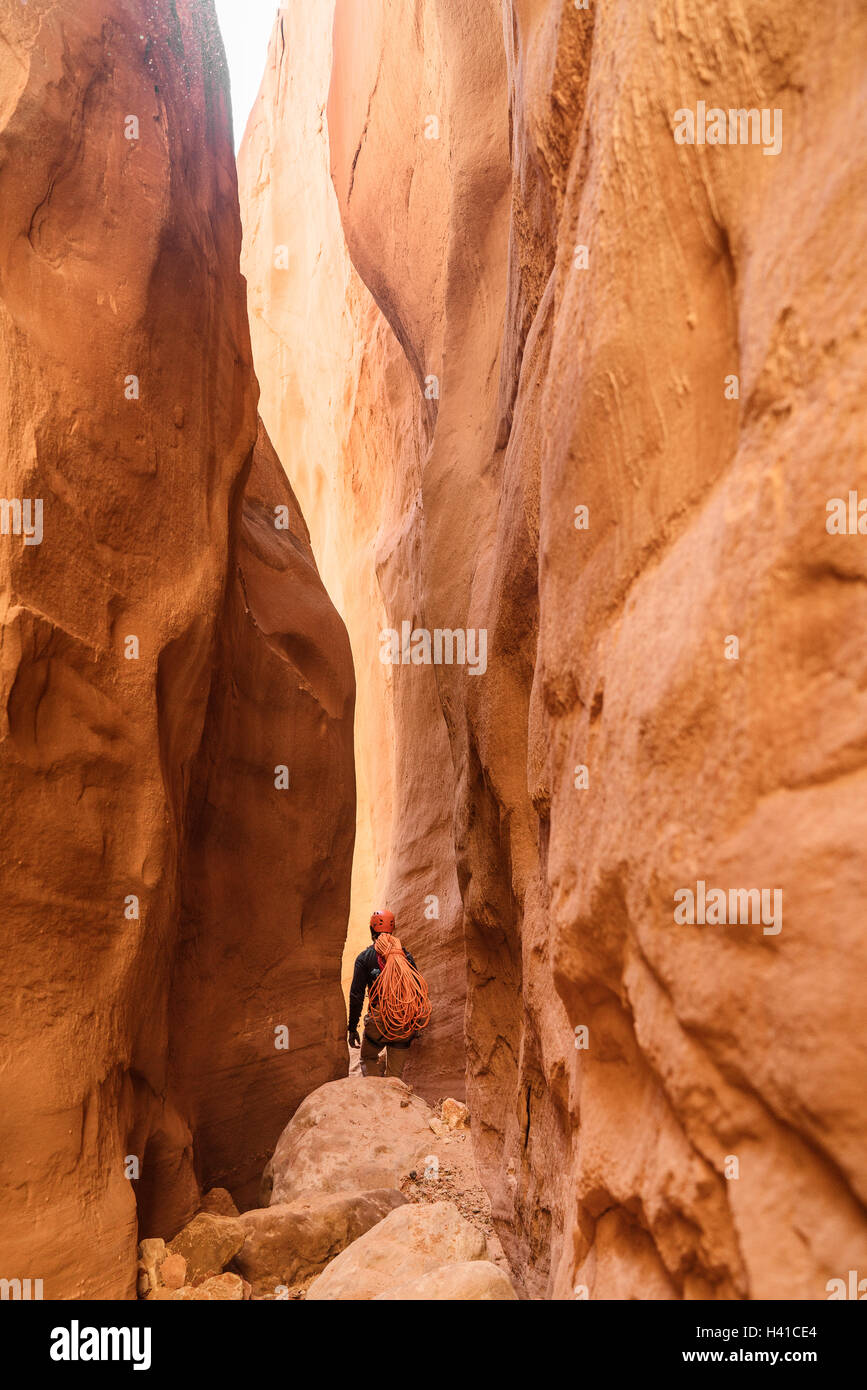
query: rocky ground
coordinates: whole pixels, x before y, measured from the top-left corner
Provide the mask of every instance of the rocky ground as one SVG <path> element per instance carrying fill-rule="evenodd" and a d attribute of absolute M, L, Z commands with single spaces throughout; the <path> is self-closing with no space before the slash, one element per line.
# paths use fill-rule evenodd
<path fill-rule="evenodd" d="M 201 1211 L 169 1241 L 149 1237 L 139 1245 L 138 1290 L 140 1298 L 171 1301 L 516 1300 L 504 1252 L 493 1230 L 490 1207 L 475 1166 L 466 1105 L 447 1097 L 431 1108 L 402 1080 L 353 1076 L 320 1087 L 305 1100 L 286 1127 L 263 1174 L 259 1206 L 240 1213 L 228 1192 L 215 1188 L 203 1198 Z"/>
<path fill-rule="evenodd" d="M 484 1233 L 488 1244 L 489 1258 L 503 1269 L 507 1275 L 511 1275 L 507 1259 L 494 1229 L 489 1196 L 481 1183 L 474 1155 L 469 1129 L 462 1124 L 441 1135 L 439 1146 L 441 1156 L 436 1183 L 425 1179 L 424 1170 L 412 1170 L 401 1184 L 400 1190 L 412 1203 L 433 1203 L 445 1200 L 451 1201 L 466 1220 Z M 441 1098 L 433 1107 L 434 1117 L 441 1120 L 443 1105 L 454 1106 L 456 1102 Z"/>

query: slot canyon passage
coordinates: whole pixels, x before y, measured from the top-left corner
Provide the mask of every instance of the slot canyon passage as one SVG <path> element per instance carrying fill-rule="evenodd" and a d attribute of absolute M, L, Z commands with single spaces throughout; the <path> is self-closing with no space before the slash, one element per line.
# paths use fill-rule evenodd
<path fill-rule="evenodd" d="M 863 904 L 867 895 L 867 562 L 853 494 L 866 488 L 864 213 L 865 144 L 854 137 L 865 76 L 867 9 L 850 0 L 812 17 L 798 0 L 315 0 L 278 6 L 261 86 L 235 162 L 226 58 L 212 0 L 0 0 L 0 354 L 3 998 L 0 1020 L 0 1277 L 42 1279 L 45 1298 L 244 1297 L 374 1298 L 827 1299 L 828 1280 L 867 1267 Z M 346 987 L 373 907 L 389 907 L 429 986 L 434 1013 L 399 1080 L 347 1075 Z M 781 113 L 782 142 L 677 140 L 674 114 L 700 105 Z M 408 1173 L 432 1154 L 485 1196 L 423 1201 Z M 378 1293 L 368 1268 L 390 1241 L 418 1253 L 398 1292 Z M 701 903 L 762 901 L 762 916 L 677 915 L 686 889 Z M 40 534 L 17 525 L 12 499 L 39 499 Z M 433 660 L 445 631 L 455 660 Z"/>

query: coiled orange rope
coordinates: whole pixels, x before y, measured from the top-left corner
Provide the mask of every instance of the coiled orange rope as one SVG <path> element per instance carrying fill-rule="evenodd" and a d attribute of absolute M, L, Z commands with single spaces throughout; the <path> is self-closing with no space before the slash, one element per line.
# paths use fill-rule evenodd
<path fill-rule="evenodd" d="M 427 985 L 420 973 L 408 960 L 399 941 L 393 934 L 383 933 L 378 936 L 375 943 L 376 952 L 385 962 L 381 972 L 369 992 L 369 1005 L 373 1022 L 381 1036 L 392 1041 L 405 1040 L 428 1025 L 432 1014 Z"/>

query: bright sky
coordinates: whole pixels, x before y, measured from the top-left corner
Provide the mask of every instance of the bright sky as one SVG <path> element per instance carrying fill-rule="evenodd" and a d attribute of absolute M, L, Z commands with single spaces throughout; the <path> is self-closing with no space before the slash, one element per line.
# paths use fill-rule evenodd
<path fill-rule="evenodd" d="M 230 71 L 235 143 L 236 151 L 240 144 L 249 114 L 258 92 L 265 67 L 269 37 L 279 8 L 278 0 L 215 0 L 216 7 Z"/>

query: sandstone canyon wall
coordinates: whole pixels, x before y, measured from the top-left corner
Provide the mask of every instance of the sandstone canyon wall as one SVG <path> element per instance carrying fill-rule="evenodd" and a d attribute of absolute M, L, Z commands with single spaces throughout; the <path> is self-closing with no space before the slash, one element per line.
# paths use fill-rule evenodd
<path fill-rule="evenodd" d="M 284 4 L 242 156 L 242 206 L 254 349 L 267 423 L 311 520 L 314 547 L 346 615 L 359 670 L 360 855 L 353 915 L 373 886 L 417 919 L 426 894 L 441 891 L 449 910 L 408 943 L 435 961 L 434 1003 L 466 993 L 467 1084 L 476 1146 L 504 1244 L 531 1297 L 824 1299 L 826 1280 L 867 1262 L 863 1102 L 864 853 L 863 540 L 826 530 L 826 502 L 864 484 L 863 323 L 863 148 L 849 139 L 863 82 L 867 14 L 856 2 L 810 19 L 796 0 L 761 0 L 746 10 L 721 3 L 534 0 L 321 0 L 301 19 Z M 673 895 L 698 884 L 782 892 L 782 930 L 676 922 Z M 380 627 L 486 631 L 488 666 L 377 666 Z M 676 143 L 675 112 L 699 104 L 781 111 L 782 148 Z M 323 182 L 326 141 L 339 221 Z"/>
<path fill-rule="evenodd" d="M 195 1208 L 201 1183 L 227 1182 L 244 1201 L 294 1106 L 310 1088 L 341 1073 L 343 1058 L 339 961 L 345 934 L 354 820 L 351 659 L 345 632 L 319 581 L 302 517 L 264 433 L 257 440 L 256 395 L 239 262 L 240 232 L 224 55 L 210 0 L 79 0 L 75 5 L 1 0 L 0 19 L 0 450 L 3 498 L 42 502 L 42 543 L 3 523 L 0 645 L 4 966 L 0 1173 L 0 1275 L 43 1279 L 45 1298 L 134 1296 L 136 1233 L 170 1236 Z M 275 785 L 275 766 L 288 767 L 288 789 Z"/>
<path fill-rule="evenodd" d="M 405 1077 L 428 1099 L 464 1094 L 464 959 L 461 903 L 454 862 L 449 747 L 432 670 L 382 666 L 379 631 L 407 620 L 421 621 L 421 462 L 428 446 L 433 416 L 390 326 L 350 262 L 329 173 L 328 129 L 325 118 L 331 68 L 332 0 L 282 7 L 271 39 L 265 76 L 238 155 L 244 237 L 242 267 L 248 282 L 251 336 L 261 389 L 260 412 L 297 491 L 327 588 L 350 629 L 358 690 L 355 741 L 358 817 L 344 983 L 347 990 L 355 954 L 369 943 L 370 910 L 385 905 L 395 910 L 400 938 L 416 956 L 438 1002 L 431 1028 L 411 1053 Z"/>

